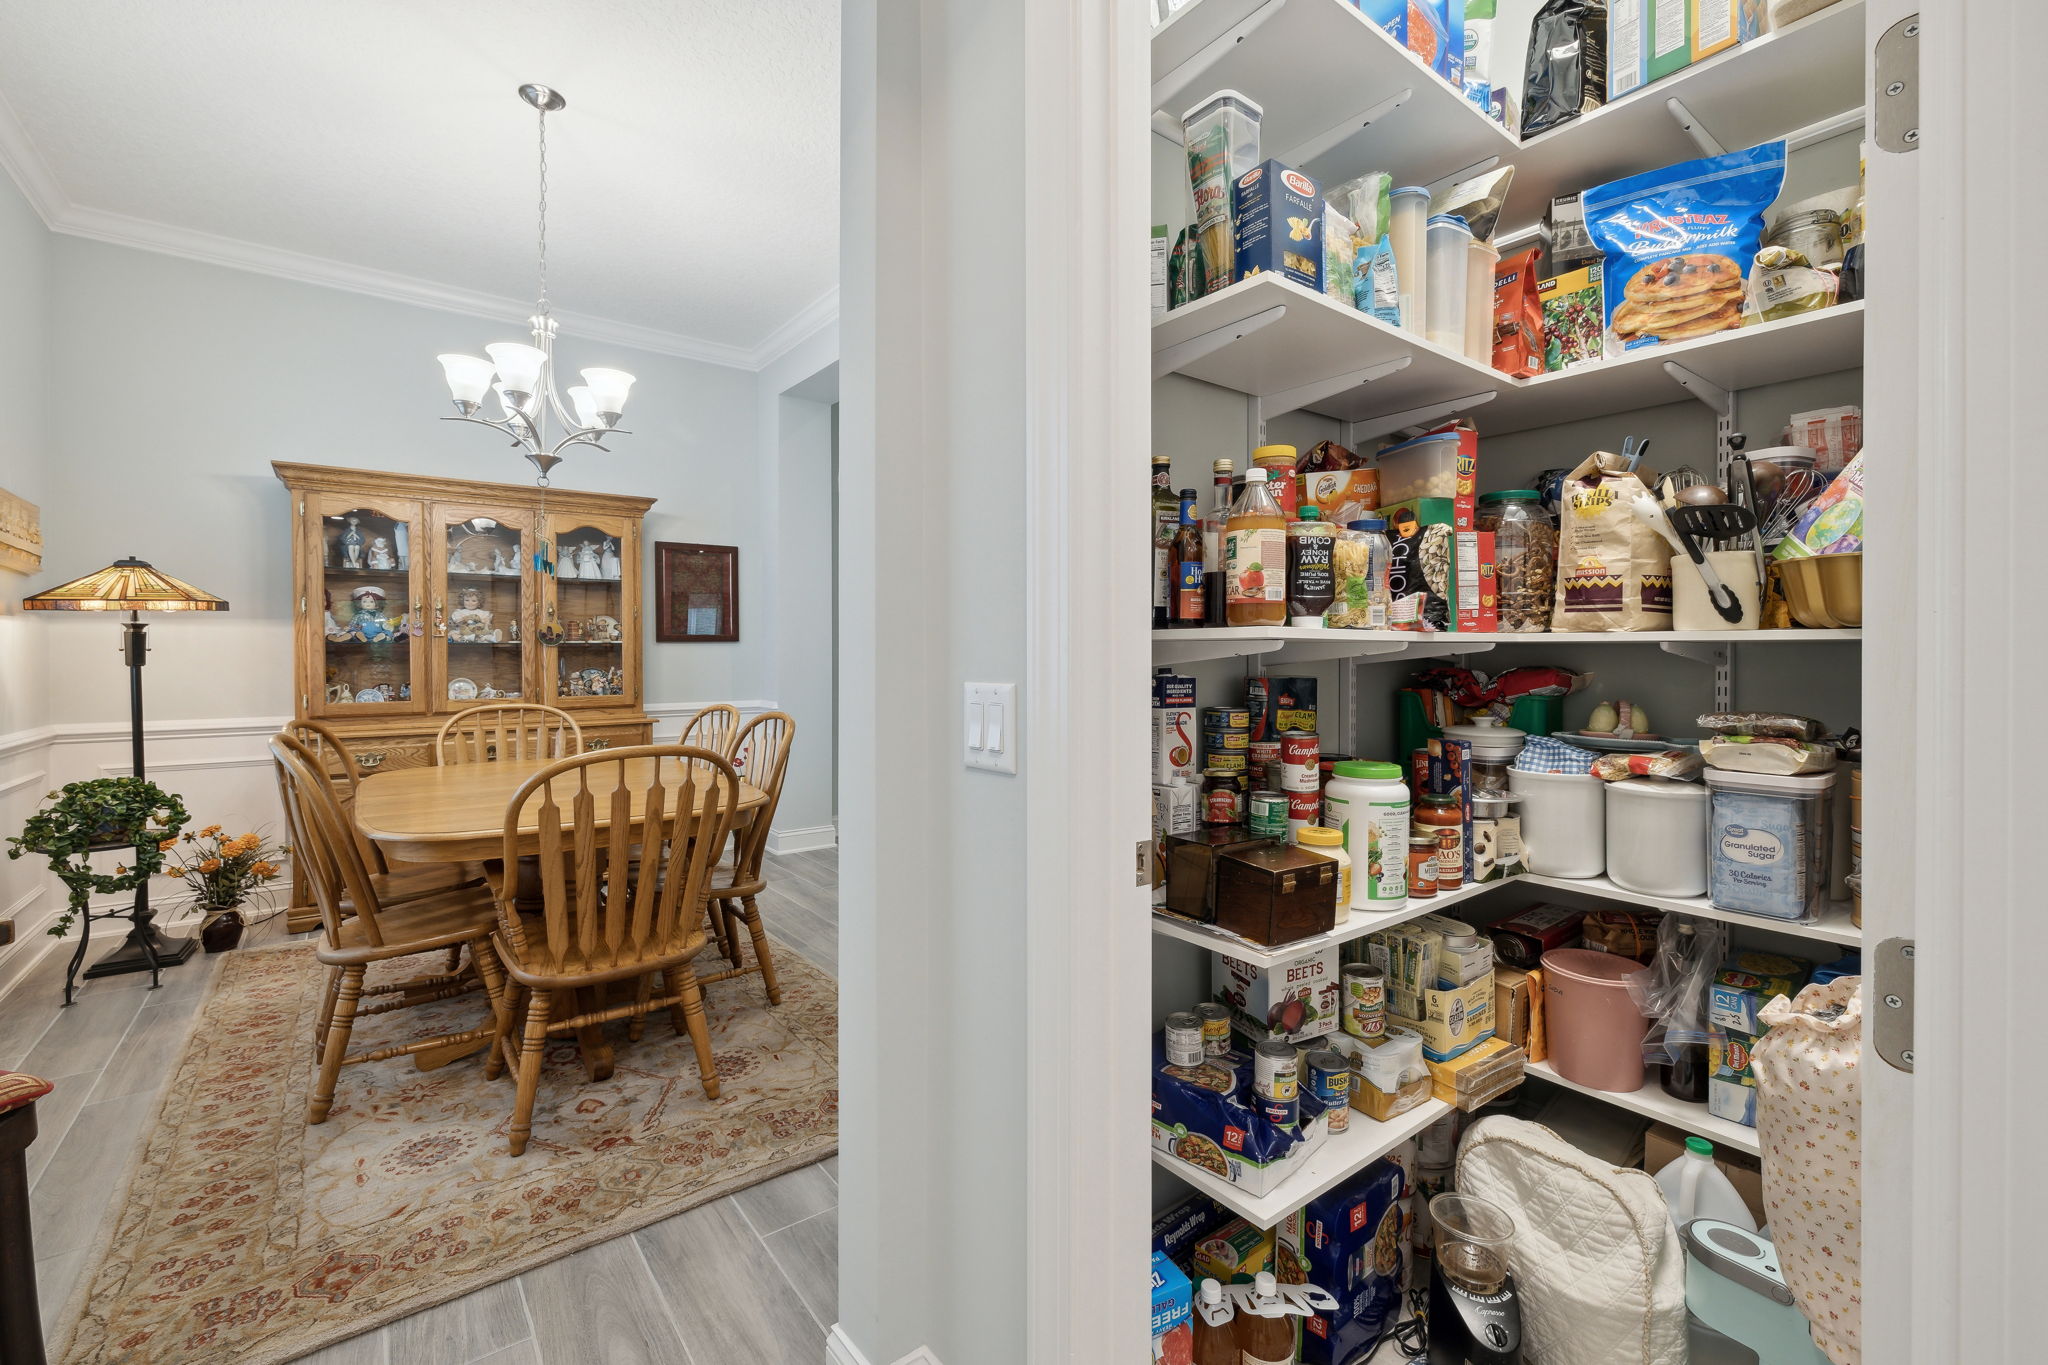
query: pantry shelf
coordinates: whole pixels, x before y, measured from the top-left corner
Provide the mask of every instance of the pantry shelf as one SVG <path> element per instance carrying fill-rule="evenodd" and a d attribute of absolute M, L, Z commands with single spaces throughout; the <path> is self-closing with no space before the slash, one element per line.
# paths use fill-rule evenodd
<path fill-rule="evenodd" d="M 1502 646 L 1655 645 L 1671 653 L 1686 653 L 1694 646 L 1726 644 L 1759 645 L 1861 642 L 1861 629 L 1796 629 L 1743 631 L 1555 633 L 1501 634 L 1424 633 L 1382 630 L 1335 630 L 1310 627 L 1238 627 L 1153 631 L 1153 662 L 1159 665 L 1178 665 L 1239 656 L 1259 656 L 1266 665 L 1304 663 L 1337 658 L 1390 659 L 1398 657 L 1413 659 L 1480 653 Z"/>
<path fill-rule="evenodd" d="M 1276 948 L 1256 944 L 1233 933 L 1167 913 L 1154 911 L 1153 930 L 1159 936 L 1177 939 L 1267 969 L 1429 914 L 1443 912 L 1445 907 L 1473 897 L 1506 882 L 1467 886 L 1426 899 L 1413 899 L 1394 910 L 1378 913 L 1353 910 L 1343 924 L 1327 933 L 1297 940 Z"/>
<path fill-rule="evenodd" d="M 1431 1098 L 1412 1110 L 1383 1123 L 1351 1110 L 1347 1131 L 1332 1135 L 1271 1192 L 1254 1197 L 1227 1180 L 1217 1178 L 1154 1147 L 1152 1151 L 1154 1162 L 1260 1229 L 1269 1229 L 1313 1199 L 1411 1139 L 1451 1109 L 1446 1103 Z"/>
<path fill-rule="evenodd" d="M 1630 1093 L 1604 1091 L 1566 1079 L 1547 1062 L 1528 1063 L 1527 1074 L 1678 1128 L 1685 1132 L 1754 1156 L 1761 1152 L 1755 1129 L 1713 1116 L 1704 1105 L 1678 1099 L 1665 1093 L 1653 1077 L 1641 1090 Z"/>
<path fill-rule="evenodd" d="M 1513 157 L 1516 140 L 1346 0 L 1196 0 L 1162 23 L 1151 39 L 1154 129 L 1178 144 L 1182 114 L 1216 89 L 1234 89 L 1250 97 L 1264 109 L 1260 132 L 1264 154 L 1303 170 L 1327 186 L 1369 169 L 1391 172 L 1399 184 L 1423 184 L 1490 159 Z"/>
<path fill-rule="evenodd" d="M 1725 149 L 1739 149 L 1820 124 L 1852 110 L 1857 120 L 1843 122 L 1846 132 L 1862 115 L 1865 8 L 1861 0 L 1839 0 L 1830 7 L 1648 84 L 1565 125 L 1525 142 L 1502 158 L 1515 164 L 1516 174 L 1501 220 L 1505 229 L 1531 226 L 1541 217 L 1550 198 L 1703 155 L 1701 145 L 1685 132 L 1668 101 L 1678 101 L 1702 130 Z"/>
<path fill-rule="evenodd" d="M 1525 874 L 1513 879 L 1532 885 L 1625 902 L 1639 907 L 1721 921 L 1758 930 L 1856 947 L 1862 943 L 1862 931 L 1853 924 L 1846 904 L 1828 909 L 1817 922 L 1809 924 L 1775 920 L 1760 916 L 1717 908 L 1706 897 L 1671 897 L 1646 894 L 1623 889 L 1604 877 L 1577 879 Z"/>

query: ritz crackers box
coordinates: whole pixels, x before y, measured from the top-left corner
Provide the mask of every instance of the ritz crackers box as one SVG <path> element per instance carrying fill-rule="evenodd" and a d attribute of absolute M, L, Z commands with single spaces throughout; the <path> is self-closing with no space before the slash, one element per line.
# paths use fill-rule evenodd
<path fill-rule="evenodd" d="M 1321 293 L 1324 255 L 1322 197 L 1313 179 L 1271 158 L 1240 177 L 1232 191 L 1236 280 L 1262 273 L 1274 273 Z"/>

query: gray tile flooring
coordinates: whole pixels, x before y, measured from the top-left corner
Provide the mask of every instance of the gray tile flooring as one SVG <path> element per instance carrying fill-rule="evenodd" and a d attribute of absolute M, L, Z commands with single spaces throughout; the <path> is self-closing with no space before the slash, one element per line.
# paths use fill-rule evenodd
<path fill-rule="evenodd" d="M 836 1315 L 837 1159 L 796 1171 L 303 1358 L 321 1365 L 815 1365 Z M 39 1292 L 46 1328 L 67 1302 L 106 1203 L 109 1174 L 123 1169 L 154 1111 L 160 1084 L 181 1048 L 216 960 L 200 955 L 166 974 L 164 988 L 150 992 L 145 975 L 82 982 L 77 1006 L 59 1008 L 67 948 L 54 948 L 0 1000 L 0 1068 L 27 1070 L 58 1082 L 56 1091 L 38 1106 L 40 1136 L 29 1152 Z M 770 858 L 762 910 L 777 938 L 828 972 L 837 964 L 837 853 L 821 851 Z M 281 918 L 250 932 L 250 945 L 283 937 Z"/>

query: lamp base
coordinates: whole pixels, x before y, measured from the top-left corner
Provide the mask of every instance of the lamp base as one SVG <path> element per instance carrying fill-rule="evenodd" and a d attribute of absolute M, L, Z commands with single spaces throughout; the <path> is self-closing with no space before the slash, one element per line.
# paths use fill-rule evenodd
<path fill-rule="evenodd" d="M 198 946 L 195 938 L 166 939 L 152 923 L 131 928 L 123 945 L 85 969 L 82 974 L 87 979 L 152 971 L 151 953 L 153 949 L 156 966 L 167 967 L 183 963 L 193 955 Z M 143 943 L 146 934 L 149 946 Z"/>

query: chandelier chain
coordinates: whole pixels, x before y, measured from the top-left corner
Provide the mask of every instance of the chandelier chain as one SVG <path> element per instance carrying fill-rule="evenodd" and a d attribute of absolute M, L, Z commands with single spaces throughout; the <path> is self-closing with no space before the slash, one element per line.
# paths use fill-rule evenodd
<path fill-rule="evenodd" d="M 548 315 L 547 258 L 547 175 L 546 108 L 539 110 L 539 134 L 538 138 L 539 158 L 538 239 L 539 285 L 539 314 L 544 317 Z"/>

